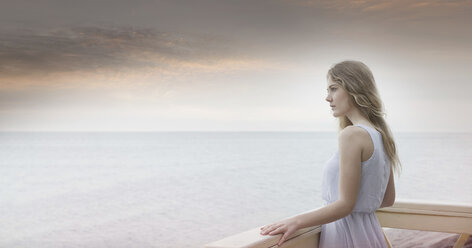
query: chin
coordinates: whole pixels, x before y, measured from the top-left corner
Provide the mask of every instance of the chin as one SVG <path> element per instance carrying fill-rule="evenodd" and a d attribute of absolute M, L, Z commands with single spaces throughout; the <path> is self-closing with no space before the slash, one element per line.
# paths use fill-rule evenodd
<path fill-rule="evenodd" d="M 338 118 L 344 116 L 344 114 L 340 114 L 340 113 L 333 112 L 333 116 Z"/>

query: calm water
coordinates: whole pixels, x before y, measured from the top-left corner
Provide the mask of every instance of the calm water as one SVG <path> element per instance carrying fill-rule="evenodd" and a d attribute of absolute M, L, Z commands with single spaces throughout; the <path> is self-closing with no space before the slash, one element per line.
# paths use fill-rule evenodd
<path fill-rule="evenodd" d="M 248 132 L 244 133 L 0 133 L 0 247 L 200 247 L 209 242 L 315 208 L 320 206 L 321 171 L 324 163 L 336 149 L 336 133 L 292 133 Z M 403 165 L 403 174 L 396 182 L 398 198 L 472 203 L 472 134 L 400 134 L 395 134 Z"/>

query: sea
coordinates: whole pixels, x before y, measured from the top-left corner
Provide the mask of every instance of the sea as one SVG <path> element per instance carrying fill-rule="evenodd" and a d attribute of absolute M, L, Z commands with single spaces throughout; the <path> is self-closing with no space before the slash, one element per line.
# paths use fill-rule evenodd
<path fill-rule="evenodd" d="M 0 136 L 0 247 L 114 247 L 154 247 L 165 248 L 198 247 L 234 234 L 265 225 L 322 206 L 320 188 L 323 165 L 337 149 L 337 134 L 329 132 L 2 132 Z M 472 204 L 472 133 L 396 133 L 395 138 L 402 165 L 401 175 L 395 179 L 397 199 Z"/>

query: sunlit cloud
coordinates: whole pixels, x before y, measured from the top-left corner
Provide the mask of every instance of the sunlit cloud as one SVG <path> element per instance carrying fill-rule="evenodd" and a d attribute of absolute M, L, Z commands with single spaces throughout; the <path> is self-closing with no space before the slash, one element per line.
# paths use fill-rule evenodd
<path fill-rule="evenodd" d="M 329 1 L 309 0 L 283 0 L 284 3 L 309 7 L 317 8 L 321 8 L 341 10 L 352 10 L 354 9 L 368 11 L 385 11 L 391 9 L 395 9 L 400 7 L 407 8 L 423 8 L 436 7 L 438 8 L 451 7 L 455 8 L 460 7 L 472 7 L 472 1 L 462 0 L 439 0 L 417 1 L 407 0 L 389 1 L 367 0 L 333 0 Z"/>
<path fill-rule="evenodd" d="M 391 1 L 365 0 L 354 1 L 344 0 L 323 1 L 313 0 L 283 0 L 283 4 L 304 7 L 317 13 L 326 18 L 332 19 L 336 23 L 340 21 L 349 26 L 355 26 L 361 23 L 374 31 L 380 31 L 379 26 L 390 32 L 397 32 L 402 29 L 407 30 L 414 29 L 419 32 L 418 36 L 422 38 L 421 28 L 426 28 L 429 33 L 434 27 L 438 33 L 447 32 L 462 32 L 465 25 L 470 24 L 470 13 L 472 10 L 472 1 L 465 0 L 449 1 L 442 0 L 420 1 L 405 0 Z M 441 30 L 447 27 L 448 30 Z M 323 11 L 321 15 L 320 11 Z"/>
<path fill-rule="evenodd" d="M 228 53 L 222 43 L 208 37 L 171 34 L 148 29 L 118 28 L 112 28 L 108 29 L 95 27 L 91 28 L 83 27 L 47 31 L 47 33 L 34 33 L 4 34 L 0 51 L 2 54 L 0 72 L 8 74 L 74 71 L 86 71 L 102 69 L 140 68 L 154 67 L 162 64 L 163 60 L 171 58 L 177 60 L 191 60 L 203 58 L 220 58 L 224 52 Z"/>
<path fill-rule="evenodd" d="M 104 71 L 137 70 L 156 71 L 163 74 L 172 73 L 176 68 L 189 69 L 201 69 L 205 71 L 243 70 L 247 67 L 265 66 L 266 63 L 249 58 L 245 58 L 236 52 L 237 45 L 220 37 L 199 35 L 159 32 L 151 29 L 82 27 L 75 28 L 52 30 L 45 33 L 21 32 L 14 34 L 3 34 L 0 49 L 0 72 L 3 78 L 7 77 L 42 76 L 57 73 L 91 72 L 100 73 Z"/>

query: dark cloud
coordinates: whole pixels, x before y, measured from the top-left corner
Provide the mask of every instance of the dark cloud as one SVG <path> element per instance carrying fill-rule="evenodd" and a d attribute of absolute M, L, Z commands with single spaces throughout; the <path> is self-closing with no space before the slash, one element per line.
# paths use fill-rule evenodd
<path fill-rule="evenodd" d="M 325 28 L 350 34 L 353 33 L 361 33 L 361 35 L 369 35 L 372 37 L 363 37 L 363 41 L 368 41 L 373 37 L 380 35 L 395 37 L 395 42 L 403 40 L 410 41 L 411 37 L 419 41 L 426 41 L 430 43 L 434 43 L 440 40 L 448 43 L 452 41 L 456 43 L 469 44 L 472 39 L 471 32 L 463 32 L 469 27 L 472 22 L 472 1 L 468 0 L 453 0 L 449 1 L 441 0 L 414 1 L 410 0 L 387 1 L 367 0 L 355 0 L 357 1 L 343 0 L 322 1 L 316 0 L 280 0 L 285 4 L 289 6 L 297 6 L 304 9 L 306 15 L 311 15 L 308 13 L 318 14 L 322 10 L 324 14 L 322 19 L 328 19 L 329 23 Z M 343 37 L 338 34 L 337 37 Z"/>
<path fill-rule="evenodd" d="M 160 32 L 152 29 L 117 27 L 112 28 L 90 27 L 75 27 L 49 30 L 41 32 L 37 30 L 12 32 L 0 34 L 0 74 L 13 76 L 17 75 L 77 71 L 92 71 L 102 69 L 113 70 L 146 68 L 151 67 L 166 67 L 170 61 L 191 61 L 215 59 L 227 56 L 233 56 L 230 42 L 220 37 L 208 35 L 186 34 Z"/>

